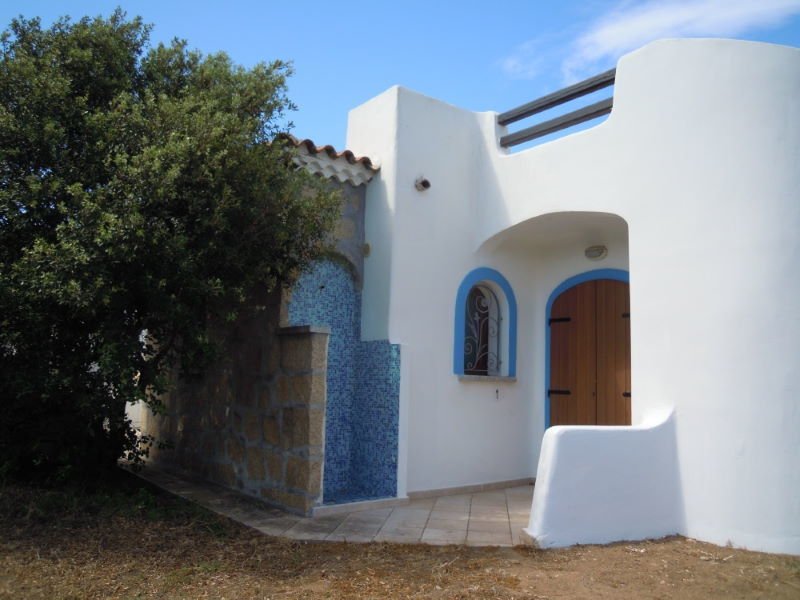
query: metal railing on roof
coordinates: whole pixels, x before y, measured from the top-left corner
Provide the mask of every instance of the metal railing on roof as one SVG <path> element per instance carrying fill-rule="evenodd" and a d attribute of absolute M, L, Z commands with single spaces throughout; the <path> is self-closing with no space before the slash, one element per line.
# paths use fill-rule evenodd
<path fill-rule="evenodd" d="M 498 115 L 498 125 L 507 125 L 518 121 L 607 87 L 615 83 L 616 68 L 605 72 L 552 93 Z M 610 113 L 613 105 L 613 96 L 590 105 L 512 133 L 502 136 L 499 143 L 503 147 L 510 147 L 524 143 Z"/>

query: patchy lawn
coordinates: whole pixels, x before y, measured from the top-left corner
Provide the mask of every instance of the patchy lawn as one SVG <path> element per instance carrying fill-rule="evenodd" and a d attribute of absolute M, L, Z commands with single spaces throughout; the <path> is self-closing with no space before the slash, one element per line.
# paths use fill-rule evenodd
<path fill-rule="evenodd" d="M 0 597 L 5 598 L 455 598 L 751 598 L 800 598 L 800 559 L 718 547 L 678 537 L 650 542 L 578 547 L 554 551 L 379 544 L 307 543 L 268 537 L 150 488 L 138 480 L 122 473 L 119 480 L 90 491 L 52 491 L 17 485 L 0 487 Z"/>

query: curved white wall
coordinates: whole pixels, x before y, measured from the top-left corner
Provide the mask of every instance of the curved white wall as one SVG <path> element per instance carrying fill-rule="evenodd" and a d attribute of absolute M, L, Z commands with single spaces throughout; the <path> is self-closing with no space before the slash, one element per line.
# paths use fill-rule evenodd
<path fill-rule="evenodd" d="M 579 543 L 606 543 L 611 541 L 661 537 L 682 531 L 684 526 L 681 488 L 675 449 L 675 421 L 673 412 L 665 410 L 655 412 L 647 422 L 634 427 L 556 426 L 548 429 L 543 439 L 540 467 L 534 491 L 533 507 L 526 533 L 542 547 L 556 547 Z"/>
<path fill-rule="evenodd" d="M 350 113 L 349 148 L 382 160 L 380 179 L 368 192 L 367 237 L 375 252 L 365 263 L 364 331 L 385 329 L 393 342 L 404 343 L 402 395 L 407 418 L 408 490 L 418 490 L 533 476 L 543 431 L 544 301 L 560 280 L 594 267 L 630 267 L 634 425 L 661 408 L 674 409 L 685 534 L 722 544 L 727 542 L 762 550 L 800 553 L 800 299 L 800 50 L 775 46 L 722 40 L 674 40 L 655 43 L 623 58 L 618 65 L 614 112 L 602 125 L 510 156 L 498 148 L 494 113 L 472 114 L 397 87 Z M 498 384 L 462 384 L 451 374 L 452 306 L 460 279 L 475 266 L 491 266 L 502 272 L 514 288 L 519 306 L 518 382 Z M 535 250 L 503 242 L 510 227 L 559 210 L 619 214 L 629 225 L 628 239 L 609 242 L 620 249 L 599 265 L 586 264 L 578 237 L 563 246 Z M 412 183 L 422 173 L 432 181 L 431 190 L 419 194 Z"/>

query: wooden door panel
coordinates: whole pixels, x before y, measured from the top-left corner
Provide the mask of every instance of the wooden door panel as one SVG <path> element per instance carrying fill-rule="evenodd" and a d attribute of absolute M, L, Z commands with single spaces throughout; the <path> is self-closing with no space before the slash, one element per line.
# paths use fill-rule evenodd
<path fill-rule="evenodd" d="M 577 302 L 577 295 L 569 290 L 559 296 L 554 303 L 551 310 L 550 329 L 550 359 L 551 363 L 550 384 L 550 422 L 555 425 L 573 422 L 577 417 L 574 400 L 571 395 L 572 390 L 575 386 L 577 371 L 577 363 L 568 359 L 576 352 L 576 339 L 573 321 L 576 315 Z"/>
<path fill-rule="evenodd" d="M 617 334 L 621 351 L 618 359 L 622 366 L 618 372 L 622 374 L 621 387 L 623 412 L 621 414 L 621 424 L 628 425 L 632 424 L 631 407 L 631 343 L 630 320 L 630 297 L 629 286 L 627 283 L 617 289 L 618 305 L 622 311 L 622 320 L 618 325 Z"/>
<path fill-rule="evenodd" d="M 596 420 L 595 382 L 596 377 L 595 350 L 596 341 L 595 322 L 595 289 L 594 282 L 569 289 L 558 297 L 551 308 L 550 333 L 550 358 L 551 362 L 550 385 L 550 424 L 593 424 Z"/>
<path fill-rule="evenodd" d="M 597 373 L 596 354 L 597 337 L 596 332 L 596 282 L 592 281 L 576 287 L 577 293 L 577 317 L 575 325 L 577 332 L 577 349 L 576 354 L 577 370 L 576 399 L 577 417 L 576 424 L 595 424 L 597 419 L 596 400 L 596 377 Z"/>
<path fill-rule="evenodd" d="M 597 369 L 597 387 L 598 401 L 597 424 L 614 424 L 614 403 L 607 400 L 614 398 L 616 391 L 616 383 L 615 372 L 616 360 L 614 326 L 613 314 L 616 310 L 616 303 L 613 294 L 609 294 L 609 289 L 605 281 L 598 281 L 599 290 L 597 308 L 597 334 L 598 338 Z"/>
<path fill-rule="evenodd" d="M 550 319 L 550 425 L 567 424 L 588 424 L 627 425 L 631 423 L 630 394 L 630 343 L 629 288 L 627 283 L 611 280 L 596 280 L 580 284 L 563 292 L 552 304 Z"/>
<path fill-rule="evenodd" d="M 597 285 L 597 424 L 606 425 L 630 425 L 630 398 L 625 395 L 630 392 L 630 365 L 629 302 L 628 283 L 611 280 L 598 280 Z"/>

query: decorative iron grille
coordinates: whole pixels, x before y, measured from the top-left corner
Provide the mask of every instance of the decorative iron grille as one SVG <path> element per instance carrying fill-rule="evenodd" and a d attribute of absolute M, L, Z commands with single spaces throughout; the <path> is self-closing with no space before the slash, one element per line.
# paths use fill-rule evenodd
<path fill-rule="evenodd" d="M 464 373 L 472 375 L 499 375 L 501 361 L 499 353 L 500 343 L 500 328 L 501 318 L 499 304 L 496 294 L 487 286 L 479 284 L 473 287 L 467 296 L 465 322 L 464 353 Z"/>

